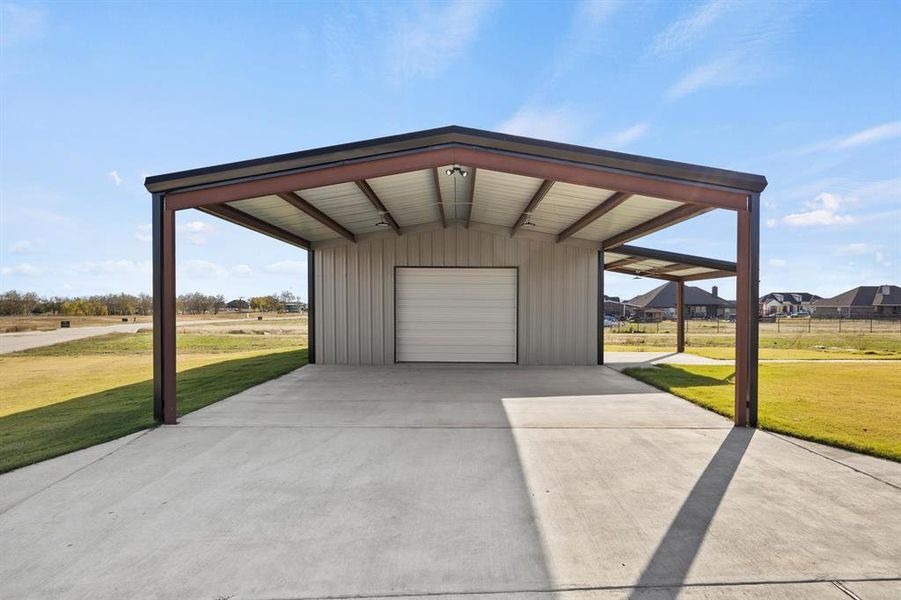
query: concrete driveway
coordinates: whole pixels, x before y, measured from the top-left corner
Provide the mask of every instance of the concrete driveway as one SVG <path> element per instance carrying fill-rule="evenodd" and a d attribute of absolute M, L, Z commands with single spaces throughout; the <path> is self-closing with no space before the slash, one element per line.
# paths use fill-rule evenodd
<path fill-rule="evenodd" d="M 901 465 L 729 426 L 728 421 L 604 367 L 399 366 L 377 368 L 307 367 L 185 417 L 179 426 L 165 427 L 0 476 L 0 596 L 4 598 L 98 598 L 263 599 L 413 597 L 565 599 L 662 598 L 901 598 Z"/>

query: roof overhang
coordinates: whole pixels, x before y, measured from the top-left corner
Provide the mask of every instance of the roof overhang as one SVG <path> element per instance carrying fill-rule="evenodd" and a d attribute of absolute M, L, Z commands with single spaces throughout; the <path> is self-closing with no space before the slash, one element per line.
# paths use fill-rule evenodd
<path fill-rule="evenodd" d="M 434 224 L 482 225 L 505 228 L 511 236 L 529 228 L 564 243 L 589 242 L 610 251 L 634 239 L 714 209 L 747 210 L 749 197 L 765 189 L 767 181 L 762 176 L 460 127 L 448 127 L 148 177 L 144 185 L 151 193 L 163 195 L 167 210 L 196 208 L 304 248 L 324 241 L 353 243 L 388 226 L 398 235 L 411 228 Z"/>
<path fill-rule="evenodd" d="M 735 276 L 737 265 L 733 262 L 628 245 L 622 245 L 612 251 L 604 253 L 605 270 L 626 274 L 672 281 L 691 281 Z"/>

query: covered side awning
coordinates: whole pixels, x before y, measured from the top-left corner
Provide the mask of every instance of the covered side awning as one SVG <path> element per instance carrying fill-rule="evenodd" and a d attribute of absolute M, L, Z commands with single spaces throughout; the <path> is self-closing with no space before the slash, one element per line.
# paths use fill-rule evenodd
<path fill-rule="evenodd" d="M 309 251 L 310 361 L 315 362 L 314 251 L 326 245 L 351 244 L 376 236 L 397 236 L 430 228 L 466 227 L 598 249 L 599 301 L 603 307 L 603 269 L 680 281 L 736 274 L 739 322 L 737 330 L 736 424 L 756 423 L 756 319 L 759 195 L 767 183 L 762 176 L 453 126 L 150 177 L 144 183 L 154 198 L 155 410 L 158 420 L 175 423 L 175 269 L 174 212 L 192 207 Z M 717 208 L 736 212 L 738 232 L 737 263 L 732 263 L 632 247 L 629 242 Z M 598 334 L 599 363 L 603 356 L 602 326 Z"/>

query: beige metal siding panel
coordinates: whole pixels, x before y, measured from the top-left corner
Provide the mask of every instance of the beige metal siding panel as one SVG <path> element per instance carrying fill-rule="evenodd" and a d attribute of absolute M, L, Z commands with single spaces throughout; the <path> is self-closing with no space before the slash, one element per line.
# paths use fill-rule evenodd
<path fill-rule="evenodd" d="M 596 364 L 596 277 L 597 253 L 595 249 L 564 246 L 541 240 L 509 237 L 483 231 L 468 230 L 456 227 L 363 241 L 350 251 L 351 245 L 317 249 L 317 315 L 320 361 L 327 364 L 342 361 L 390 365 L 394 360 L 394 267 L 398 265 L 425 266 L 468 266 L 519 267 L 519 359 L 522 364 Z M 356 267 L 347 258 L 357 255 Z M 350 294 L 361 297 L 355 301 Z"/>

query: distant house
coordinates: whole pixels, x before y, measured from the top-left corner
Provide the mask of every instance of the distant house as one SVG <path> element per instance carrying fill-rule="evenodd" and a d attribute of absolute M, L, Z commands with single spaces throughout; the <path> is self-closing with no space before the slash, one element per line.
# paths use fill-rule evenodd
<path fill-rule="evenodd" d="M 635 312 L 637 307 L 626 302 L 621 301 L 619 297 L 604 295 L 604 315 L 614 316 L 622 318 L 630 318 Z"/>
<path fill-rule="evenodd" d="M 764 316 L 791 315 L 803 311 L 810 312 L 812 303 L 821 297 L 807 292 L 772 292 L 760 298 L 759 303 L 759 315 Z"/>
<path fill-rule="evenodd" d="M 294 302 L 288 302 L 284 303 L 285 311 L 288 313 L 300 313 L 306 311 L 307 306 L 305 302 L 296 301 Z"/>
<path fill-rule="evenodd" d="M 818 317 L 838 317 L 865 318 L 895 316 L 901 315 L 901 287 L 894 285 L 882 285 L 878 286 L 860 286 L 847 291 L 834 297 L 817 300 L 812 304 L 813 314 Z"/>
<path fill-rule="evenodd" d="M 636 306 L 637 315 L 641 320 L 652 321 L 676 317 L 676 298 L 677 282 L 669 282 L 644 294 L 631 299 L 626 303 Z M 685 285 L 684 295 L 686 318 L 725 318 L 734 314 L 735 306 L 734 302 L 722 299 L 718 295 L 718 288 L 714 285 L 711 293 L 698 287 Z"/>
<path fill-rule="evenodd" d="M 249 310 L 249 304 L 246 300 L 240 299 L 235 299 L 226 303 L 226 308 L 229 310 L 234 311 Z"/>

